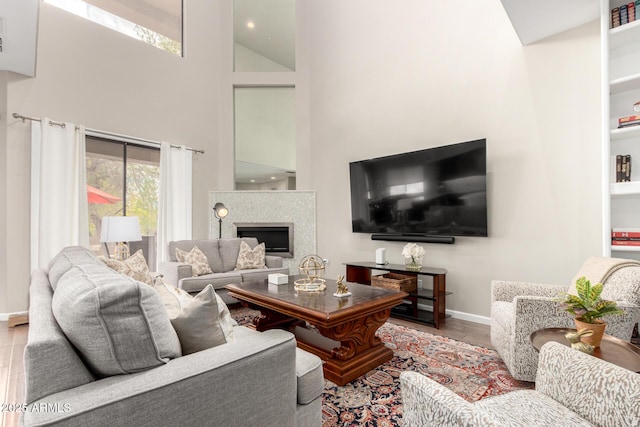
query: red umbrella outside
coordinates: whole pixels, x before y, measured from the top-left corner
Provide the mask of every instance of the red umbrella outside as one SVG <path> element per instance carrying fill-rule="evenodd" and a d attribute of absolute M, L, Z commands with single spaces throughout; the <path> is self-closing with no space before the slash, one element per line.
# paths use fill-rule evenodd
<path fill-rule="evenodd" d="M 87 189 L 88 203 L 93 204 L 112 204 L 117 202 L 121 200 L 121 198 L 115 196 L 98 189 L 87 184 Z"/>

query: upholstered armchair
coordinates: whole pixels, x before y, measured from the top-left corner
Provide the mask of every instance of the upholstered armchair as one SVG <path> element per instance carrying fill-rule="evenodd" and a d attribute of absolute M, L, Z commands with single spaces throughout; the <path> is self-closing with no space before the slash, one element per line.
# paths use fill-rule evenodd
<path fill-rule="evenodd" d="M 442 385 L 417 372 L 407 371 L 401 373 L 400 378 L 403 401 L 403 420 L 406 426 L 497 426 L 591 426 L 614 427 L 637 426 L 640 419 L 640 375 L 555 342 L 549 342 L 541 348 L 535 390 L 518 390 L 470 403 Z"/>
<path fill-rule="evenodd" d="M 539 329 L 554 327 L 575 328 L 573 317 L 562 309 L 556 299 L 575 286 L 565 285 L 551 285 L 504 281 L 493 281 L 491 288 L 491 342 L 504 361 L 513 377 L 523 381 L 534 381 L 538 364 L 538 355 L 530 341 L 530 334 Z M 626 341 L 630 341 L 634 326 L 640 319 L 640 262 L 614 258 L 590 257 L 581 268 L 571 284 L 575 285 L 577 278 L 584 276 L 593 283 L 603 283 L 604 287 L 601 298 L 616 301 L 625 314 L 606 317 L 607 326 L 606 333 Z"/>

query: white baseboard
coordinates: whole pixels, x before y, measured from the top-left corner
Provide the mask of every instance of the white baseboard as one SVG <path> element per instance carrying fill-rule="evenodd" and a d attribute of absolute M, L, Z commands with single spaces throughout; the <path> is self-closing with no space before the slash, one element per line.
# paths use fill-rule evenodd
<path fill-rule="evenodd" d="M 28 314 L 28 311 L 20 311 L 22 312 L 4 313 L 0 313 L 0 321 L 8 321 L 10 316 L 19 315 L 24 315 Z"/>
<path fill-rule="evenodd" d="M 472 322 L 486 325 L 490 325 L 490 318 L 488 317 L 459 311 L 451 310 L 446 310 L 445 313 L 453 318 Z M 426 305 L 418 304 L 418 308 L 422 310 L 429 311 L 433 311 L 432 306 Z"/>

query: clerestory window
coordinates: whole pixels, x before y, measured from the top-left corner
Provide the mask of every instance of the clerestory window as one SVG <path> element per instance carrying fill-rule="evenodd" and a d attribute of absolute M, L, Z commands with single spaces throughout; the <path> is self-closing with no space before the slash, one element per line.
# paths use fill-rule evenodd
<path fill-rule="evenodd" d="M 183 0 L 47 0 L 43 1 L 94 22 L 182 57 L 183 33 Z"/>

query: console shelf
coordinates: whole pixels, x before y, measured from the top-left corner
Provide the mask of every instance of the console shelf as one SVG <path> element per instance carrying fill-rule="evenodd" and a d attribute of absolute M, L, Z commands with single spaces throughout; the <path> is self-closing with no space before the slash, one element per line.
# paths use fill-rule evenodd
<path fill-rule="evenodd" d="M 413 276 L 425 275 L 433 278 L 433 289 L 418 289 L 410 293 L 406 301 L 392 309 L 391 316 L 397 317 L 431 325 L 438 329 L 445 320 L 445 297 L 451 293 L 446 291 L 446 276 L 447 270 L 438 268 L 423 267 L 419 272 L 407 270 L 405 265 L 395 264 L 386 264 L 382 265 L 371 262 L 346 262 L 346 281 L 371 285 L 372 270 L 386 271 Z M 431 301 L 433 311 L 419 309 L 417 303 L 421 300 Z"/>

